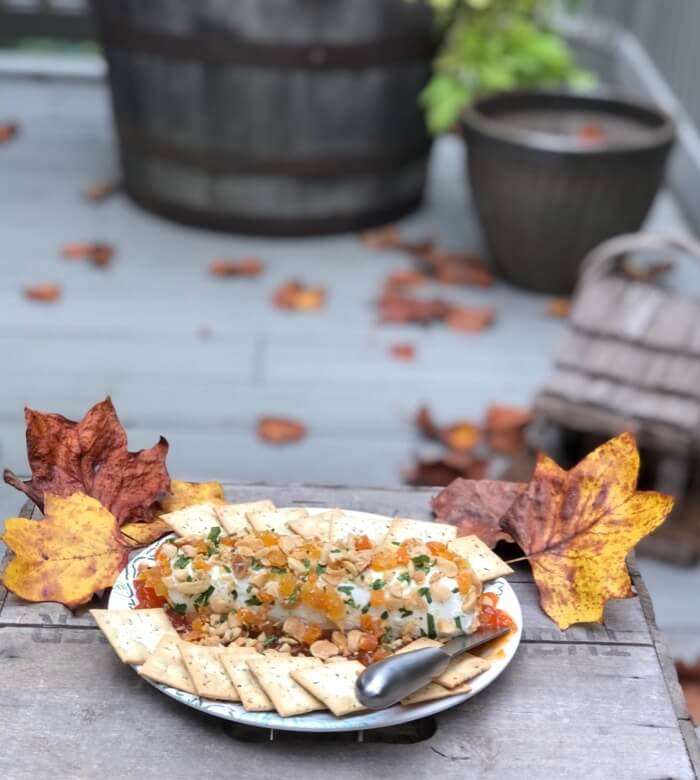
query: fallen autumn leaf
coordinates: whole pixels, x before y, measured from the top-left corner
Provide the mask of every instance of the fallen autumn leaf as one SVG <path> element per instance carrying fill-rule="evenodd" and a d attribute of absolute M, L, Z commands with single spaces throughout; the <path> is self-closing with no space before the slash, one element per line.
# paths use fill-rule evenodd
<path fill-rule="evenodd" d="M 553 460 L 542 454 L 538 458 L 533 477 L 525 490 L 517 498 L 499 524 L 522 549 L 530 562 L 543 609 L 562 630 L 581 622 L 602 622 L 605 603 L 612 598 L 627 598 L 634 595 L 625 557 L 642 538 L 650 533 L 663 522 L 673 506 L 672 498 L 656 492 L 636 492 L 639 469 L 639 455 L 633 435 L 624 433 L 600 446 L 569 471 L 560 468 Z"/>
<path fill-rule="evenodd" d="M 19 127 L 18 123 L 14 122 L 5 122 L 0 124 L 0 143 L 3 143 L 9 141 L 17 135 L 19 131 Z"/>
<path fill-rule="evenodd" d="M 326 293 L 323 288 L 314 288 L 305 286 L 304 284 L 295 280 L 291 280 L 280 287 L 276 292 L 273 298 L 273 303 L 276 307 L 288 310 L 307 311 L 313 311 L 318 310 L 323 307 L 325 303 Z"/>
<path fill-rule="evenodd" d="M 24 295 L 28 300 L 43 302 L 52 302 L 58 300 L 62 294 L 62 290 L 61 285 L 49 283 L 28 286 L 24 290 Z"/>
<path fill-rule="evenodd" d="M 86 260 L 99 267 L 107 266 L 110 263 L 114 253 L 113 247 L 109 244 L 101 242 L 74 242 L 62 246 L 61 253 L 65 259 L 74 260 Z"/>
<path fill-rule="evenodd" d="M 571 299 L 567 298 L 553 298 L 547 305 L 545 312 L 547 316 L 554 318 L 559 318 L 564 319 L 569 317 L 572 305 Z"/>
<path fill-rule="evenodd" d="M 427 438 L 440 442 L 450 449 L 465 452 L 472 450 L 481 439 L 481 432 L 477 426 L 467 421 L 460 421 L 447 426 L 440 426 L 435 423 L 427 406 L 420 407 L 415 419 L 415 423 L 420 432 Z"/>
<path fill-rule="evenodd" d="M 451 329 L 462 332 L 479 332 L 487 328 L 492 325 L 495 318 L 495 310 L 493 307 L 481 308 L 459 307 L 452 307 L 446 317 L 446 323 Z"/>
<path fill-rule="evenodd" d="M 416 352 L 414 345 L 405 343 L 398 343 L 390 346 L 390 353 L 395 359 L 407 362 L 414 360 Z"/>
<path fill-rule="evenodd" d="M 128 548 L 119 537 L 117 519 L 95 499 L 79 492 L 67 497 L 60 497 L 49 494 L 45 495 L 45 518 L 40 521 L 18 518 L 7 519 L 2 539 L 15 554 L 3 573 L 2 582 L 7 589 L 25 600 L 35 602 L 57 602 L 72 607 L 88 602 L 97 591 L 110 587 L 128 559 Z"/>
<path fill-rule="evenodd" d="M 262 417 L 257 424 L 257 429 L 258 437 L 266 443 L 281 444 L 298 441 L 304 438 L 307 432 L 307 428 L 303 423 L 289 419 L 274 417 Z"/>
<path fill-rule="evenodd" d="M 264 268 L 262 260 L 258 258 L 251 257 L 242 259 L 237 261 L 220 259 L 213 262 L 209 267 L 209 273 L 214 276 L 223 277 L 252 277 L 261 274 Z"/>
<path fill-rule="evenodd" d="M 441 456 L 425 458 L 419 457 L 413 467 L 402 470 L 402 479 L 405 484 L 416 486 L 447 486 L 457 478 L 483 479 L 486 475 L 488 466 L 487 461 L 474 457 L 471 453 L 465 452 L 450 451 Z"/>
<path fill-rule="evenodd" d="M 101 202 L 107 199 L 114 194 L 120 189 L 120 182 L 116 180 L 108 180 L 104 179 L 95 181 L 84 190 L 82 194 L 83 199 L 90 202 Z"/>

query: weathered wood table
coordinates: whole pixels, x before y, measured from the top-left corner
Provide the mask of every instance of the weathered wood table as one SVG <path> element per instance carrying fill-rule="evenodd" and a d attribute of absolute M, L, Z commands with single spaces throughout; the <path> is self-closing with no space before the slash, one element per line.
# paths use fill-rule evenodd
<path fill-rule="evenodd" d="M 242 730 L 176 703 L 141 680 L 130 668 L 121 664 L 89 617 L 53 604 L 26 605 L 0 589 L 0 777 L 12 780 L 51 778 L 202 778 L 206 777 L 335 779 L 350 778 L 533 778 L 694 778 L 700 770 L 700 746 L 684 705 L 672 662 L 656 630 L 652 607 L 635 563 L 630 564 L 639 598 L 610 603 L 605 626 L 576 627 L 563 633 L 541 612 L 531 575 L 524 568 L 510 578 L 524 609 L 524 636 L 519 651 L 507 671 L 485 691 L 464 704 L 410 728 L 364 733 L 360 744 L 356 735 L 307 735 L 276 733 Z M 429 491 L 239 485 L 229 484 L 226 493 L 232 501 L 271 497 L 279 506 L 302 505 L 336 506 L 429 519 Z"/>

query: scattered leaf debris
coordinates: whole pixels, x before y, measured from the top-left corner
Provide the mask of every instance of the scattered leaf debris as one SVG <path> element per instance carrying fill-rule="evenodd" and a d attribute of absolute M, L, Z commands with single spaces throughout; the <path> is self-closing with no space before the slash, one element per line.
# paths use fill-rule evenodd
<path fill-rule="evenodd" d="M 546 315 L 553 318 L 565 319 L 569 317 L 572 305 L 572 302 L 570 298 L 561 297 L 552 299 L 548 302 L 545 311 Z"/>
<path fill-rule="evenodd" d="M 102 242 L 74 242 L 64 245 L 61 250 L 61 253 L 64 258 L 70 260 L 84 260 L 89 262 L 98 267 L 104 267 L 110 264 L 114 254 L 114 249 L 112 245 Z"/>
<path fill-rule="evenodd" d="M 261 417 L 257 424 L 257 430 L 258 436 L 263 442 L 274 444 L 284 444 L 298 441 L 304 438 L 307 433 L 307 427 L 301 422 L 290 419 L 278 417 Z"/>
<path fill-rule="evenodd" d="M 0 143 L 5 143 L 17 136 L 19 129 L 19 124 L 15 122 L 4 122 L 0 124 Z"/>
<path fill-rule="evenodd" d="M 53 302 L 58 300 L 62 294 L 62 289 L 60 285 L 52 283 L 43 283 L 29 286 L 24 289 L 24 296 L 29 300 L 41 302 Z"/>
<path fill-rule="evenodd" d="M 254 277 L 260 275 L 264 269 L 264 265 L 261 259 L 256 257 L 251 257 L 238 260 L 230 260 L 220 259 L 212 262 L 209 268 L 209 273 L 214 276 L 221 277 Z"/>
<path fill-rule="evenodd" d="M 105 201 L 121 189 L 121 184 L 118 180 L 100 179 L 87 186 L 82 194 L 83 199 L 87 201 L 96 203 Z"/>
<path fill-rule="evenodd" d="M 276 292 L 273 298 L 273 302 L 276 307 L 287 310 L 306 311 L 313 311 L 321 309 L 325 304 L 326 296 L 326 292 L 324 288 L 317 288 L 305 286 L 303 283 L 296 280 L 291 280 L 282 285 Z"/>
<path fill-rule="evenodd" d="M 416 354 L 416 349 L 413 344 L 405 343 L 397 343 L 390 346 L 390 353 L 395 359 L 406 362 L 414 361 Z"/>

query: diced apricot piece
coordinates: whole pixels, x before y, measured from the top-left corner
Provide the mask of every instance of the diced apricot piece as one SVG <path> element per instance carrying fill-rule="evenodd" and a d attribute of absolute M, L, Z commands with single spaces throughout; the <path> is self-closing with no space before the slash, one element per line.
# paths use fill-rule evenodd
<path fill-rule="evenodd" d="M 275 567 L 284 567 L 287 563 L 287 557 L 282 551 L 278 549 L 273 549 L 270 553 L 268 557 L 271 565 Z"/>
<path fill-rule="evenodd" d="M 371 606 L 375 607 L 379 607 L 384 605 L 385 601 L 385 594 L 384 589 L 379 589 L 377 590 L 372 590 L 370 596 L 370 602 Z"/>
<path fill-rule="evenodd" d="M 289 573 L 285 573 L 280 576 L 278 582 L 278 592 L 282 598 L 289 598 L 292 594 L 297 584 L 297 580 L 295 576 Z"/>
<path fill-rule="evenodd" d="M 473 581 L 470 570 L 464 569 L 458 572 L 457 578 L 457 583 L 460 593 L 463 594 L 467 593 L 473 587 Z"/>
<path fill-rule="evenodd" d="M 398 562 L 396 554 L 390 550 L 380 550 L 372 559 L 371 564 L 371 568 L 376 571 L 386 571 L 395 568 Z"/>
<path fill-rule="evenodd" d="M 372 651 L 376 649 L 378 645 L 378 641 L 377 637 L 369 633 L 365 633 L 360 640 L 358 646 L 360 651 Z"/>
<path fill-rule="evenodd" d="M 316 624 L 309 624 L 306 629 L 303 635 L 303 642 L 309 645 L 321 638 L 323 632 L 320 626 Z"/>
<path fill-rule="evenodd" d="M 372 544 L 370 540 L 367 535 L 363 534 L 356 537 L 355 540 L 355 550 L 367 550 L 372 548 Z"/>

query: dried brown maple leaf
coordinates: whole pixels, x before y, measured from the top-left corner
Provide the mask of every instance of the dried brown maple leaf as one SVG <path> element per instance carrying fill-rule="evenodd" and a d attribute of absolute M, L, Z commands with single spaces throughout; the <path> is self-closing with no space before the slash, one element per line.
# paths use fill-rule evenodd
<path fill-rule="evenodd" d="M 428 268 L 436 279 L 444 284 L 461 284 L 485 288 L 492 286 L 495 282 L 493 275 L 485 268 L 478 254 L 471 252 L 455 252 L 432 246 L 421 252 L 416 252 L 415 256 Z"/>
<path fill-rule="evenodd" d="M 491 480 L 460 479 L 453 481 L 432 499 L 431 505 L 438 521 L 457 526 L 459 536 L 475 534 L 492 548 L 501 540 L 512 542 L 512 537 L 500 528 L 500 521 L 513 504 L 515 500 L 526 488 L 526 484 Z"/>
<path fill-rule="evenodd" d="M 460 421 L 447 426 L 440 426 L 435 423 L 427 406 L 421 406 L 416 416 L 415 423 L 420 432 L 426 437 L 442 443 L 451 450 L 467 452 L 472 450 L 480 440 L 481 433 L 478 427 L 468 421 Z"/>
<path fill-rule="evenodd" d="M 406 287 L 422 286 L 428 281 L 428 277 L 423 273 L 419 271 L 397 271 L 390 274 L 385 278 L 384 288 L 386 292 L 399 291 Z"/>
<path fill-rule="evenodd" d="M 30 300 L 42 302 L 53 302 L 59 299 L 62 294 L 62 289 L 60 285 L 51 283 L 45 283 L 26 287 L 24 290 L 24 296 Z"/>
<path fill-rule="evenodd" d="M 680 683 L 684 693 L 688 710 L 691 718 L 696 726 L 700 726 L 700 658 L 694 664 L 689 665 L 681 661 L 676 661 L 676 667 Z"/>
<path fill-rule="evenodd" d="M 446 486 L 458 478 L 482 479 L 486 476 L 488 465 L 487 461 L 473 457 L 472 453 L 451 451 L 439 457 L 425 458 L 417 458 L 414 467 L 402 470 L 403 483 L 415 486 Z"/>
<path fill-rule="evenodd" d="M 241 259 L 237 261 L 220 259 L 213 262 L 209 267 L 209 274 L 221 277 L 249 277 L 256 276 L 262 273 L 264 266 L 262 260 L 254 257 Z"/>
<path fill-rule="evenodd" d="M 572 305 L 572 302 L 570 298 L 555 298 L 550 300 L 545 310 L 546 315 L 553 318 L 565 319 L 569 317 Z"/>
<path fill-rule="evenodd" d="M 262 417 L 257 424 L 257 432 L 260 439 L 268 443 L 279 444 L 298 441 L 304 438 L 307 432 L 307 428 L 303 423 L 289 419 L 274 417 Z"/>
<path fill-rule="evenodd" d="M 305 286 L 304 284 L 295 280 L 291 280 L 280 287 L 276 292 L 273 298 L 274 305 L 281 309 L 304 311 L 312 311 L 317 310 L 323 307 L 325 303 L 326 293 L 323 288 L 314 288 Z"/>
<path fill-rule="evenodd" d="M 518 451 L 524 444 L 526 426 L 531 422 L 532 414 L 530 410 L 518 407 L 499 405 L 493 405 L 488 408 L 484 427 L 489 448 L 495 453 L 511 455 Z"/>
<path fill-rule="evenodd" d="M 381 251 L 387 249 L 400 248 L 402 242 L 396 225 L 388 225 L 378 229 L 366 231 L 360 234 L 360 239 L 366 248 L 375 251 Z"/>
<path fill-rule="evenodd" d="M 531 564 L 542 608 L 562 630 L 580 622 L 602 622 L 605 603 L 612 598 L 627 598 L 634 595 L 625 557 L 642 538 L 659 526 L 671 511 L 673 499 L 657 492 L 636 492 L 639 469 L 639 456 L 633 435 L 625 432 L 597 448 L 571 470 L 566 471 L 545 455 L 539 454 L 533 477 L 525 490 L 517 498 L 501 521 L 501 526 L 523 550 Z"/>
<path fill-rule="evenodd" d="M 14 122 L 5 122 L 0 124 L 0 144 L 8 141 L 15 137 L 18 133 L 19 129 L 18 123 Z"/>
<path fill-rule="evenodd" d="M 126 434 L 118 418 L 111 399 L 107 398 L 90 409 L 79 423 L 57 414 L 39 412 L 25 407 L 27 451 L 32 478 L 24 483 L 7 468 L 3 474 L 5 481 L 23 492 L 39 506 L 43 507 L 44 493 L 65 497 L 78 491 L 95 498 L 117 518 L 118 522 L 149 522 L 156 511 L 155 503 L 168 491 L 170 481 L 165 463 L 169 443 L 162 437 L 154 447 L 136 452 L 128 452 Z"/>
<path fill-rule="evenodd" d="M 109 244 L 102 242 L 74 242 L 62 246 L 61 253 L 65 259 L 74 260 L 86 260 L 99 267 L 103 267 L 109 265 L 114 253 L 113 247 Z"/>
<path fill-rule="evenodd" d="M 82 194 L 84 200 L 92 202 L 101 202 L 107 199 L 114 194 L 120 189 L 120 182 L 116 180 L 101 179 L 94 182 L 85 189 Z"/>
<path fill-rule="evenodd" d="M 481 308 L 461 307 L 452 307 L 447 316 L 446 323 L 451 329 L 463 332 L 479 332 L 491 326 L 495 318 L 495 309 L 492 307 Z"/>
<path fill-rule="evenodd" d="M 414 345 L 406 343 L 398 343 L 390 346 L 390 353 L 395 359 L 407 362 L 411 361 L 415 359 L 416 350 Z"/>
<path fill-rule="evenodd" d="M 17 518 L 7 519 L 2 538 L 15 555 L 4 571 L 2 581 L 6 588 L 25 600 L 34 602 L 53 601 L 72 607 L 88 602 L 97 591 L 110 587 L 128 559 L 128 548 L 121 539 L 116 518 L 95 499 L 82 493 L 75 493 L 67 497 L 46 495 L 44 520 L 39 521 Z"/>
<path fill-rule="evenodd" d="M 381 323 L 414 323 L 426 325 L 433 322 L 444 320 L 450 310 L 450 304 L 439 299 L 429 299 L 425 300 L 413 298 L 394 292 L 384 293 L 378 302 L 379 316 Z"/>

